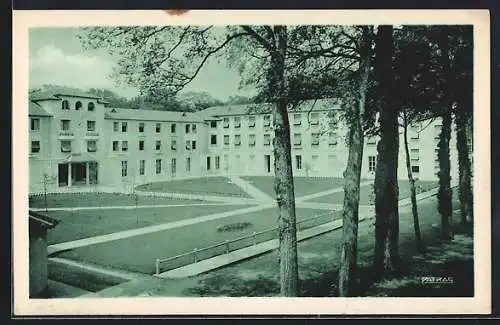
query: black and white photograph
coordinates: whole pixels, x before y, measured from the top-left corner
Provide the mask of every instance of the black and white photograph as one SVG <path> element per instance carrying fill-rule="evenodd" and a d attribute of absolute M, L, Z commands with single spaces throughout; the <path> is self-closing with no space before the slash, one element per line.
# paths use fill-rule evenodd
<path fill-rule="evenodd" d="M 14 167 L 18 166 L 17 201 L 25 204 L 14 211 L 14 271 L 23 288 L 23 302 L 38 304 L 32 313 L 48 314 L 60 300 L 74 307 L 61 312 L 76 313 L 79 305 L 99 306 L 101 301 L 115 301 L 121 313 L 136 312 L 134 301 L 147 306 L 150 299 L 166 315 L 182 302 L 168 303 L 172 298 L 246 298 L 296 298 L 307 299 L 330 298 L 338 313 L 347 313 L 342 298 L 358 299 L 355 311 L 369 310 L 369 303 L 379 303 L 375 313 L 433 312 L 489 312 L 490 259 L 489 150 L 489 28 L 487 12 L 476 11 L 456 16 L 438 13 L 404 22 L 405 12 L 377 21 L 367 13 L 366 19 L 354 12 L 351 21 L 337 11 L 304 15 L 258 13 L 220 13 L 216 17 L 201 13 L 144 15 L 141 20 L 100 14 L 90 20 L 91 14 L 45 13 L 38 17 L 19 14 L 17 31 L 24 36 L 14 40 L 14 91 L 25 99 L 15 102 L 14 139 L 23 149 L 16 152 Z M 219 305 L 218 314 L 230 313 L 239 306 Z M 201 303 L 184 312 L 192 314 L 204 309 Z M 125 298 L 132 306 L 128 309 L 118 302 Z M 402 298 L 417 299 L 404 306 Z"/>

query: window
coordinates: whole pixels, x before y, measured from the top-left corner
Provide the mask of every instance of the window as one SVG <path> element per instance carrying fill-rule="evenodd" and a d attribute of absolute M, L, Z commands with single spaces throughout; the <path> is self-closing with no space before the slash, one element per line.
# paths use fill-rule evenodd
<path fill-rule="evenodd" d="M 140 160 L 139 165 L 139 175 L 145 175 L 145 160 Z"/>
<path fill-rule="evenodd" d="M 174 151 L 177 149 L 176 141 L 177 140 L 173 139 L 171 145 L 171 150 Z"/>
<path fill-rule="evenodd" d="M 310 124 L 315 125 L 319 124 L 319 113 L 315 112 L 313 113 L 311 113 L 310 118 Z"/>
<path fill-rule="evenodd" d="M 412 161 L 419 161 L 419 149 L 411 149 L 411 151 L 410 156 Z"/>
<path fill-rule="evenodd" d="M 155 147 L 156 151 L 160 151 L 161 149 L 161 140 L 156 140 L 155 145 Z"/>
<path fill-rule="evenodd" d="M 439 149 L 435 149 L 435 162 L 439 162 Z"/>
<path fill-rule="evenodd" d="M 229 119 L 228 117 L 224 117 L 223 120 L 223 127 L 225 128 L 229 128 Z"/>
<path fill-rule="evenodd" d="M 299 133 L 295 133 L 293 136 L 293 145 L 298 146 L 302 145 L 301 144 L 301 134 Z"/>
<path fill-rule="evenodd" d="M 269 115 L 264 115 L 263 122 L 264 126 L 266 127 L 270 126 L 270 122 L 271 116 Z"/>
<path fill-rule="evenodd" d="M 61 130 L 64 131 L 69 131 L 70 129 L 70 120 L 61 120 Z"/>
<path fill-rule="evenodd" d="M 319 133 L 312 133 L 311 136 L 311 144 L 314 145 L 319 145 Z"/>
<path fill-rule="evenodd" d="M 185 142 L 185 146 L 186 150 L 190 150 L 191 148 L 191 142 L 190 140 L 186 140 Z"/>
<path fill-rule="evenodd" d="M 234 127 L 236 128 L 240 128 L 241 126 L 241 117 L 237 116 L 235 117 L 234 118 Z"/>
<path fill-rule="evenodd" d="M 217 143 L 217 135 L 211 135 L 211 137 L 210 141 L 211 145 L 216 145 Z"/>
<path fill-rule="evenodd" d="M 249 146 L 255 146 L 256 142 L 256 135 L 254 134 L 250 134 L 249 137 Z"/>
<path fill-rule="evenodd" d="M 216 156 L 215 159 L 215 169 L 220 169 L 220 156 Z"/>
<path fill-rule="evenodd" d="M 249 116 L 248 119 L 248 126 L 251 128 L 255 127 L 255 116 L 251 115 L 253 116 Z"/>
<path fill-rule="evenodd" d="M 143 133 L 145 128 L 145 124 L 143 123 L 139 123 L 138 127 L 138 131 L 139 133 Z"/>
<path fill-rule="evenodd" d="M 80 110 L 81 106 L 82 108 L 82 103 L 79 101 L 78 100 L 75 104 L 75 110 Z"/>
<path fill-rule="evenodd" d="M 172 158 L 171 161 L 171 168 L 172 174 L 175 174 L 176 172 L 176 158 Z"/>
<path fill-rule="evenodd" d="M 329 132 L 328 144 L 331 146 L 337 145 L 337 134 L 334 132 Z"/>
<path fill-rule="evenodd" d="M 156 169 L 156 174 L 161 174 L 161 159 L 156 159 L 155 165 Z"/>
<path fill-rule="evenodd" d="M 367 140 L 367 144 L 370 145 L 376 145 L 376 139 L 373 137 L 369 137 Z"/>
<path fill-rule="evenodd" d="M 230 143 L 229 135 L 224 135 L 223 140 L 224 138 L 224 145 L 229 145 Z"/>
<path fill-rule="evenodd" d="M 418 127 L 414 126 L 412 127 L 411 128 L 411 139 L 414 140 L 420 139 L 419 138 L 419 131 Z"/>
<path fill-rule="evenodd" d="M 302 168 L 302 156 L 300 155 L 296 155 L 296 168 L 297 170 L 301 170 Z"/>
<path fill-rule="evenodd" d="M 95 106 L 93 102 L 89 102 L 88 105 L 88 111 L 94 111 Z"/>
<path fill-rule="evenodd" d="M 235 134 L 235 141 L 234 139 L 235 143 L 234 142 L 235 146 L 240 146 L 241 144 L 241 135 L 237 134 L 236 136 Z"/>
<path fill-rule="evenodd" d="M 122 141 L 122 151 L 128 151 L 128 141 Z"/>
<path fill-rule="evenodd" d="M 411 167 L 412 171 L 412 173 L 419 173 L 419 166 L 417 165 L 415 165 Z"/>
<path fill-rule="evenodd" d="M 176 133 L 176 124 L 172 124 L 171 127 L 171 133 Z"/>
<path fill-rule="evenodd" d="M 119 122 L 113 122 L 113 130 L 114 132 L 118 132 L 119 130 Z"/>
<path fill-rule="evenodd" d="M 121 173 L 122 177 L 126 177 L 127 175 L 127 161 L 121 161 Z"/>
<path fill-rule="evenodd" d="M 191 159 L 192 158 L 188 157 L 186 159 L 186 172 L 190 172 L 191 168 Z"/>
<path fill-rule="evenodd" d="M 156 123 L 155 129 L 156 133 L 161 133 L 161 125 L 160 123 Z"/>
<path fill-rule="evenodd" d="M 72 150 L 71 145 L 71 141 L 67 140 L 62 140 L 61 143 L 61 152 L 65 153 L 67 152 L 71 152 Z"/>
<path fill-rule="evenodd" d="M 144 140 L 140 140 L 139 143 L 139 150 L 142 151 L 143 151 L 145 146 L 145 142 Z"/>
<path fill-rule="evenodd" d="M 87 152 L 96 152 L 97 150 L 97 144 L 96 140 L 88 140 L 87 143 Z"/>
<path fill-rule="evenodd" d="M 69 110 L 69 102 L 67 100 L 63 100 L 62 103 L 62 110 Z"/>
<path fill-rule="evenodd" d="M 31 124 L 30 128 L 32 132 L 33 131 L 38 132 L 40 129 L 40 119 L 38 118 L 33 118 L 32 117 L 30 125 Z"/>
<path fill-rule="evenodd" d="M 119 151 L 119 142 L 117 141 L 113 141 L 112 144 L 112 150 L 115 151 Z"/>
<path fill-rule="evenodd" d="M 270 134 L 264 134 L 264 144 L 265 146 L 269 146 L 271 141 L 271 137 Z"/>
<path fill-rule="evenodd" d="M 375 172 L 376 166 L 376 156 L 369 156 L 368 158 L 369 162 L 368 160 L 368 166 L 369 172 Z"/>
<path fill-rule="evenodd" d="M 94 121 L 87 121 L 87 131 L 95 131 L 96 127 L 96 122 Z"/>
<path fill-rule="evenodd" d="M 40 151 L 40 141 L 32 141 L 31 144 L 31 153 L 39 153 Z"/>
<path fill-rule="evenodd" d="M 193 140 L 191 144 L 191 148 L 192 150 L 196 149 L 196 141 Z"/>
<path fill-rule="evenodd" d="M 217 121 L 210 121 L 210 127 L 213 128 L 217 128 Z"/>
<path fill-rule="evenodd" d="M 186 124 L 185 127 L 185 133 L 188 134 L 190 133 L 190 124 Z"/>
<path fill-rule="evenodd" d="M 301 125 L 301 123 L 302 115 L 299 113 L 293 115 L 294 121 L 294 123 L 292 124 L 297 125 Z"/>
<path fill-rule="evenodd" d="M 210 170 L 211 168 L 211 157 L 209 156 L 207 156 L 206 161 L 207 170 Z"/>
<path fill-rule="evenodd" d="M 442 125 L 435 125 L 434 128 L 435 139 L 439 139 L 439 138 L 441 131 Z"/>
<path fill-rule="evenodd" d="M 122 132 L 127 132 L 127 122 L 122 122 Z"/>
<path fill-rule="evenodd" d="M 197 128 L 196 124 L 192 124 L 191 128 L 192 132 L 193 133 L 197 133 Z"/>

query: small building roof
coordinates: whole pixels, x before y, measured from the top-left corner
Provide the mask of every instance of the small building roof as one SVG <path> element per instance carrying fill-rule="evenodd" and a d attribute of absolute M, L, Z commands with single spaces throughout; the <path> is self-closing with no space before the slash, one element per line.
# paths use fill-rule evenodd
<path fill-rule="evenodd" d="M 196 113 L 186 112 L 164 111 L 154 110 L 140 109 L 136 109 L 114 108 L 109 107 L 105 109 L 105 119 L 126 120 L 151 121 L 158 121 L 181 122 L 185 122 L 202 123 L 205 121 Z"/>
<path fill-rule="evenodd" d="M 215 117 L 226 116 L 232 116 L 254 114 L 269 114 L 272 110 L 272 103 L 264 103 L 260 104 L 251 104 L 216 106 L 207 108 L 197 113 L 206 120 L 209 120 Z M 289 110 L 291 112 L 323 111 L 340 108 L 339 101 L 336 99 L 328 99 L 308 100 L 304 101 L 294 108 Z"/>
<path fill-rule="evenodd" d="M 102 100 L 102 97 L 91 94 L 87 92 L 81 92 L 66 90 L 50 90 L 48 91 L 42 91 L 30 94 L 30 100 L 34 101 L 47 100 L 62 100 L 61 96 L 70 97 L 89 98 L 93 99 Z"/>
<path fill-rule="evenodd" d="M 42 227 L 50 229 L 51 228 L 53 228 L 61 221 L 47 216 L 35 211 L 29 210 L 29 218 L 30 222 L 34 222 L 38 225 Z"/>
<path fill-rule="evenodd" d="M 45 116 L 49 117 L 53 115 L 49 114 L 46 110 L 36 103 L 31 101 L 29 101 L 29 108 L 28 115 L 31 116 Z"/>

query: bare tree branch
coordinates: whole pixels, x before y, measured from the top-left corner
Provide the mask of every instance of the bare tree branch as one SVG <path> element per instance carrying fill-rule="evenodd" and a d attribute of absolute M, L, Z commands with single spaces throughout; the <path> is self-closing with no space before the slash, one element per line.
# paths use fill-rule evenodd
<path fill-rule="evenodd" d="M 251 36 L 260 44 L 270 52 L 273 52 L 274 50 L 274 44 L 271 44 L 267 41 L 260 35 L 254 30 L 249 26 L 243 25 L 241 25 L 241 28 L 247 32 L 245 33 Z"/>

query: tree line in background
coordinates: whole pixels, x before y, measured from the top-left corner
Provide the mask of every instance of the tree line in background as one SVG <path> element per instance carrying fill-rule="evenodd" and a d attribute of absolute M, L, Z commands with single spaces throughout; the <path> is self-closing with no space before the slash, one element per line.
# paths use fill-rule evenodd
<path fill-rule="evenodd" d="M 189 112 L 193 112 L 205 109 L 212 106 L 245 104 L 254 103 L 257 99 L 238 95 L 232 96 L 224 101 L 215 98 L 207 92 L 197 92 L 193 91 L 180 93 L 174 96 L 170 94 L 165 94 L 159 98 L 150 96 L 147 94 L 136 96 L 130 99 L 125 98 L 110 90 L 106 89 L 99 89 L 95 88 L 83 89 L 61 85 L 46 84 L 39 87 L 30 88 L 29 93 L 32 94 L 43 91 L 60 91 L 62 90 L 81 93 L 82 92 L 101 97 L 107 101 L 110 107 L 133 109 L 145 109 L 171 111 Z"/>
<path fill-rule="evenodd" d="M 375 244 L 373 256 L 373 281 L 405 273 L 405 266 L 399 253 L 398 164 L 400 131 L 402 127 L 407 173 L 411 188 L 412 211 L 415 230 L 415 243 L 420 251 L 426 249 L 420 233 L 415 185 L 408 148 L 408 127 L 437 118 L 442 122 L 438 147 L 439 171 L 438 211 L 440 218 L 442 240 L 451 240 L 452 192 L 450 170 L 450 140 L 453 121 L 456 129 L 459 166 L 459 197 L 462 223 L 473 222 L 470 154 L 466 140 L 472 136 L 472 26 L 382 26 L 191 26 L 111 27 L 85 28 L 80 35 L 86 48 L 106 48 L 118 61 L 118 67 L 113 76 L 117 81 L 138 87 L 142 95 L 161 103 L 162 98 L 175 96 L 195 78 L 209 59 L 223 59 L 240 73 L 242 86 L 250 84 L 259 90 L 254 102 L 273 102 L 275 177 L 275 190 L 278 209 L 280 286 L 282 296 L 297 296 L 299 291 L 295 201 L 288 113 L 305 100 L 323 98 L 340 98 L 341 111 L 332 115 L 331 130 L 335 129 L 335 119 L 344 119 L 349 129 L 346 139 L 349 150 L 345 173 L 342 240 L 340 246 L 338 286 L 340 296 L 356 295 L 358 223 L 358 214 L 364 137 L 379 136 L 374 186 L 375 196 Z"/>

